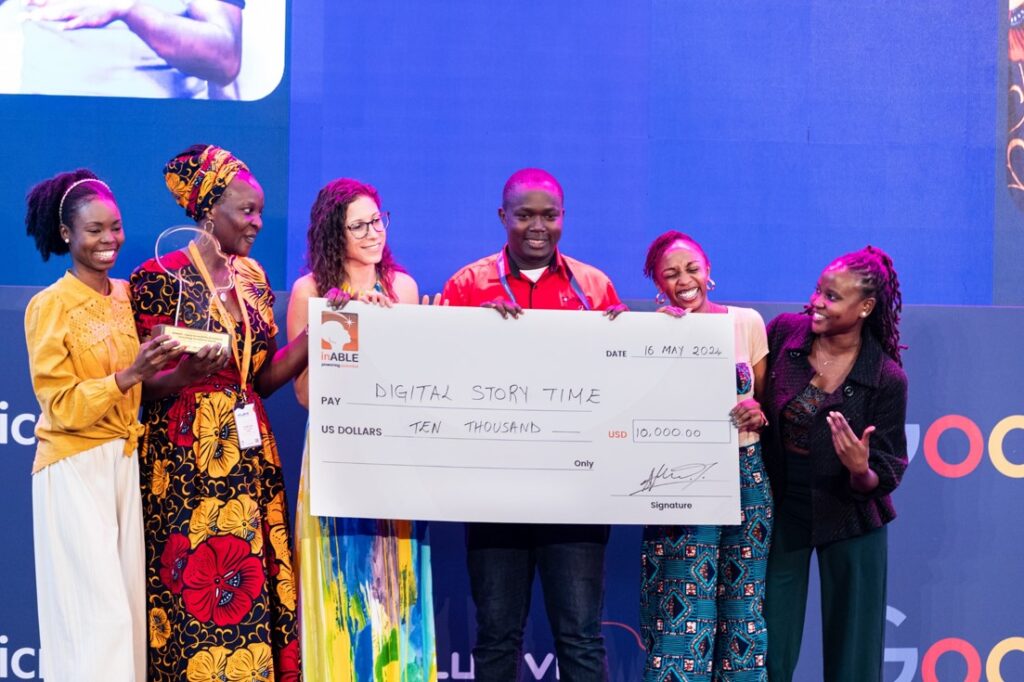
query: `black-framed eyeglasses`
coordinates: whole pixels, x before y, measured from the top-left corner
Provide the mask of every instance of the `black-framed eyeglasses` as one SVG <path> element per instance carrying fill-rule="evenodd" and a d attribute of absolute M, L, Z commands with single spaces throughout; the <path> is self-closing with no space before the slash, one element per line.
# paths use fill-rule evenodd
<path fill-rule="evenodd" d="M 369 235 L 369 231 L 371 227 L 378 233 L 383 233 L 388 229 L 390 221 L 390 214 L 387 210 L 381 213 L 376 217 L 369 221 L 354 223 L 345 227 L 351 234 L 354 239 L 359 240 L 365 239 Z"/>

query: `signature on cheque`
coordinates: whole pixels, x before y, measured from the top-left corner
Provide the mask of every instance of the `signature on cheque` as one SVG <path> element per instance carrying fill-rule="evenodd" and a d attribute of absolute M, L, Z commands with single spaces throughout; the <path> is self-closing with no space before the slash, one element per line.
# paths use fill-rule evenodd
<path fill-rule="evenodd" d="M 628 495 L 635 495 L 652 491 L 659 488 L 673 486 L 675 490 L 684 490 L 694 483 L 704 478 L 705 474 L 717 464 L 689 463 L 672 467 L 667 464 L 662 464 L 651 468 L 649 474 L 640 482 L 640 487 Z"/>

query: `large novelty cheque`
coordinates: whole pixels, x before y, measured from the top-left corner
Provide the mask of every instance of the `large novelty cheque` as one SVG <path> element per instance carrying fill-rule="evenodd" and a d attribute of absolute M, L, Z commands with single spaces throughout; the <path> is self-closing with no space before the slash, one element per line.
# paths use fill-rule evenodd
<path fill-rule="evenodd" d="M 489 309 L 399 305 L 386 309 L 354 302 L 339 310 L 330 309 L 323 298 L 309 301 L 310 476 L 311 512 L 323 516 L 464 521 L 619 524 L 735 524 L 739 522 L 738 441 L 728 415 L 736 401 L 733 318 L 729 315 L 690 315 L 680 319 L 656 313 L 625 313 L 613 321 L 596 312 L 528 310 L 518 319 L 504 319 Z"/>

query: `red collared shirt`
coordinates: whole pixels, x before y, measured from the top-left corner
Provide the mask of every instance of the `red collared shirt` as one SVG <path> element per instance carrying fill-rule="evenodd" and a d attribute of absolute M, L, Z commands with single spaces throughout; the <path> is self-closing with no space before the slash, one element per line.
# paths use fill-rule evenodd
<path fill-rule="evenodd" d="M 466 266 L 452 276 L 443 289 L 442 296 L 450 305 L 465 306 L 477 306 L 496 299 L 509 299 L 501 279 L 498 260 L 503 255 L 507 270 L 507 283 L 517 303 L 524 308 L 567 310 L 602 310 L 621 302 L 609 278 L 598 269 L 557 252 L 550 266 L 545 269 L 536 283 L 523 276 L 507 253 L 507 248 L 501 252 L 488 256 Z M 588 301 L 585 306 L 572 286 L 573 277 Z"/>

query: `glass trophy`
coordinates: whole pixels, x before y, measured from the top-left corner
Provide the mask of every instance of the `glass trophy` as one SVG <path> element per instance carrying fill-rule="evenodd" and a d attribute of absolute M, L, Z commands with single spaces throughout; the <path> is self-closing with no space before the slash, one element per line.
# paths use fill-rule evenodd
<path fill-rule="evenodd" d="M 173 325 L 164 324 L 154 327 L 154 335 L 165 334 L 180 343 L 185 352 L 194 353 L 207 345 L 218 344 L 228 351 L 230 341 L 229 334 L 210 330 L 212 308 L 223 302 L 234 288 L 234 274 L 228 259 L 222 251 L 218 242 L 210 233 L 193 226 L 176 226 L 163 231 L 157 239 L 155 253 L 157 264 L 178 282 L 178 297 L 175 308 Z"/>

